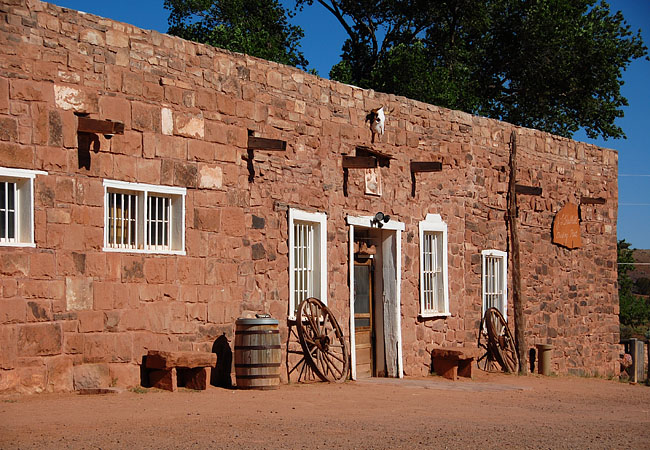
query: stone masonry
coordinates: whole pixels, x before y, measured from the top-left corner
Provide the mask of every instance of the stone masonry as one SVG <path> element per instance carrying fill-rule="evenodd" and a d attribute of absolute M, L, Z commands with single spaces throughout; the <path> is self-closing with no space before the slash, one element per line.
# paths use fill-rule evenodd
<path fill-rule="evenodd" d="M 247 311 L 262 311 L 279 318 L 284 341 L 289 293 L 287 207 L 327 212 L 328 303 L 349 335 L 348 240 L 347 215 L 372 215 L 379 210 L 406 224 L 402 234 L 401 321 L 405 375 L 422 375 L 429 372 L 431 347 L 475 344 L 481 313 L 481 249 L 508 250 L 505 220 L 509 143 L 512 125 L 322 79 L 299 70 L 33 0 L 5 0 L 0 3 L 0 167 L 47 171 L 35 179 L 34 208 L 35 248 L 0 246 L 0 392 L 68 391 L 85 387 L 139 385 L 140 364 L 147 351 L 210 351 L 215 339 L 225 333 L 232 341 L 235 319 Z M 527 347 L 540 343 L 554 344 L 553 372 L 612 376 L 617 366 L 619 333 L 616 264 L 617 152 L 518 127 L 518 183 L 543 188 L 542 196 L 518 196 Z M 185 255 L 103 252 L 104 179 L 185 187 Z M 419 259 L 418 224 L 429 213 L 440 214 L 448 226 L 450 318 L 419 320 Z M 356 145 L 370 145 L 370 132 L 364 120 L 367 111 L 383 104 L 394 110 L 387 118 L 386 133 L 373 147 L 394 157 L 389 168 L 381 168 L 383 196 L 365 196 L 363 170 L 349 170 L 348 197 L 343 192 L 342 154 L 353 154 Z M 550 243 L 553 216 L 567 202 L 579 204 L 581 196 L 605 198 L 606 204 L 581 205 L 582 248 L 569 250 Z M 76 131 L 76 112 L 125 123 L 125 134 L 86 142 Z M 246 160 L 248 129 L 258 136 L 286 140 L 286 152 L 255 152 L 255 180 L 250 183 Z M 417 175 L 416 196 L 411 198 L 410 160 L 442 162 L 443 171 Z M 512 303 L 508 308 L 512 330 Z"/>

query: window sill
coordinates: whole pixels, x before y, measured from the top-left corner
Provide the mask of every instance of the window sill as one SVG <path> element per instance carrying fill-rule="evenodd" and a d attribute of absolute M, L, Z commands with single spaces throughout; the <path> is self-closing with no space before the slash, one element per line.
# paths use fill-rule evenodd
<path fill-rule="evenodd" d="M 0 247 L 24 247 L 35 248 L 37 244 L 33 243 L 15 242 L 0 242 Z"/>
<path fill-rule="evenodd" d="M 176 255 L 183 256 L 187 255 L 185 251 L 172 250 L 166 251 L 155 250 L 135 249 L 122 249 L 118 248 L 104 247 L 102 250 L 105 252 L 126 253 L 143 254 L 148 254 L 171 255 Z"/>
<path fill-rule="evenodd" d="M 451 317 L 451 313 L 426 313 L 424 314 L 420 314 L 419 313 L 418 318 L 422 319 L 441 318 Z"/>

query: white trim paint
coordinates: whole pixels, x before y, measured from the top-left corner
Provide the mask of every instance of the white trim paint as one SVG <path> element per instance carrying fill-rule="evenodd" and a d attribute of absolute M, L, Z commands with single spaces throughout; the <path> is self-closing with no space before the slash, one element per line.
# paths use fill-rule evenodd
<path fill-rule="evenodd" d="M 106 252 L 127 253 L 150 254 L 179 255 L 186 255 L 185 244 L 185 222 L 186 218 L 185 207 L 186 188 L 180 187 L 128 182 L 116 180 L 103 179 L 104 193 L 104 241 L 102 250 Z M 181 250 L 158 250 L 146 249 L 114 248 L 108 246 L 108 214 L 107 201 L 108 189 L 116 189 L 145 195 L 152 194 L 159 194 L 168 195 L 179 198 L 181 202 L 180 208 L 180 216 L 177 220 L 172 217 L 171 229 L 181 227 L 178 231 L 179 246 Z M 143 208 L 142 218 L 146 221 L 146 214 L 147 202 L 143 201 Z"/>
<path fill-rule="evenodd" d="M 447 224 L 444 222 L 439 214 L 427 214 L 425 220 L 419 222 L 419 254 L 420 286 L 419 292 L 420 294 L 420 317 L 425 318 L 446 317 L 450 317 L 449 300 L 448 265 L 447 230 Z M 442 255 L 443 259 L 442 264 L 442 276 L 444 285 L 443 290 L 443 297 L 444 311 L 439 311 L 433 312 L 424 310 L 424 260 L 423 255 L 424 247 L 423 245 L 425 232 L 437 232 L 442 233 L 443 238 L 442 243 Z"/>
<path fill-rule="evenodd" d="M 327 214 L 320 212 L 309 212 L 294 208 L 289 208 L 288 215 L 289 255 L 289 294 L 288 317 L 293 320 L 295 319 L 294 311 L 296 310 L 294 286 L 295 280 L 294 242 L 295 244 L 294 227 L 294 221 L 302 221 L 317 225 L 318 229 L 319 243 L 319 294 L 319 300 L 327 305 L 328 301 L 327 296 L 327 267 Z"/>
<path fill-rule="evenodd" d="M 350 324 L 350 331 L 351 379 L 357 380 L 356 365 L 354 311 L 354 235 L 355 227 L 380 229 L 395 232 L 396 248 L 396 283 L 397 309 L 393 318 L 397 326 L 397 331 L 398 349 L 397 353 L 398 377 L 403 379 L 403 359 L 402 344 L 401 321 L 401 279 L 402 269 L 401 262 L 402 258 L 401 237 L 401 231 L 405 231 L 405 223 L 390 219 L 388 223 L 382 223 L 381 229 L 374 221 L 374 216 L 353 216 L 347 215 L 346 222 L 349 226 L 349 284 Z"/>
<path fill-rule="evenodd" d="M 498 308 L 506 321 L 508 320 L 507 311 L 508 287 L 508 270 L 507 266 L 508 266 L 507 252 L 493 249 L 481 251 L 482 259 L 481 271 L 482 285 L 481 295 L 482 297 L 482 314 L 485 314 L 486 306 L 486 301 L 485 296 L 486 292 L 485 265 L 486 257 L 494 257 L 501 258 L 501 271 L 500 275 L 502 279 L 503 287 L 503 291 L 501 301 L 501 308 Z"/>
<path fill-rule="evenodd" d="M 0 177 L 7 179 L 11 179 L 18 182 L 17 184 L 27 183 L 26 186 L 17 186 L 17 190 L 28 189 L 27 204 L 20 198 L 25 199 L 24 194 L 17 194 L 16 214 L 17 218 L 16 229 L 16 233 L 23 235 L 25 231 L 24 227 L 29 227 L 27 234 L 28 239 L 15 242 L 0 243 L 1 247 L 26 247 L 35 248 L 34 215 L 34 180 L 37 175 L 48 175 L 47 171 L 15 168 L 0 167 Z M 23 223 L 25 213 L 24 208 L 28 208 L 27 225 Z"/>

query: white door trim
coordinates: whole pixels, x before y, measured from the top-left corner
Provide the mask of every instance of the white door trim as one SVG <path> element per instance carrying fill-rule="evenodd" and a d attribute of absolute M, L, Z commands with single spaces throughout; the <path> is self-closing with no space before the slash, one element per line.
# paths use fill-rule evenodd
<path fill-rule="evenodd" d="M 354 314 L 354 232 L 355 226 L 369 228 L 380 228 L 374 221 L 374 216 L 352 216 L 348 215 L 345 220 L 349 226 L 349 295 L 350 317 L 350 349 L 351 379 L 357 380 L 356 367 L 355 335 Z M 396 247 L 396 284 L 397 308 L 395 312 L 394 320 L 397 325 L 398 355 L 398 377 L 403 379 L 403 360 L 402 345 L 401 322 L 401 274 L 402 270 L 401 263 L 402 258 L 401 239 L 401 231 L 405 231 L 405 223 L 394 220 L 391 220 L 387 223 L 383 223 L 381 229 L 386 230 L 395 231 Z"/>

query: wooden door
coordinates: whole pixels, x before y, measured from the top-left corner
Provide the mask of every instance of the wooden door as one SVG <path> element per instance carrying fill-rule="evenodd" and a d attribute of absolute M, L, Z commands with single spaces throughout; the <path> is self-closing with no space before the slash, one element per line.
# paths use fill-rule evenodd
<path fill-rule="evenodd" d="M 356 368 L 356 373 L 358 378 L 373 376 L 374 364 L 373 314 L 372 293 L 373 267 L 372 259 L 369 259 L 363 263 L 355 262 L 354 271 L 354 305 Z"/>

